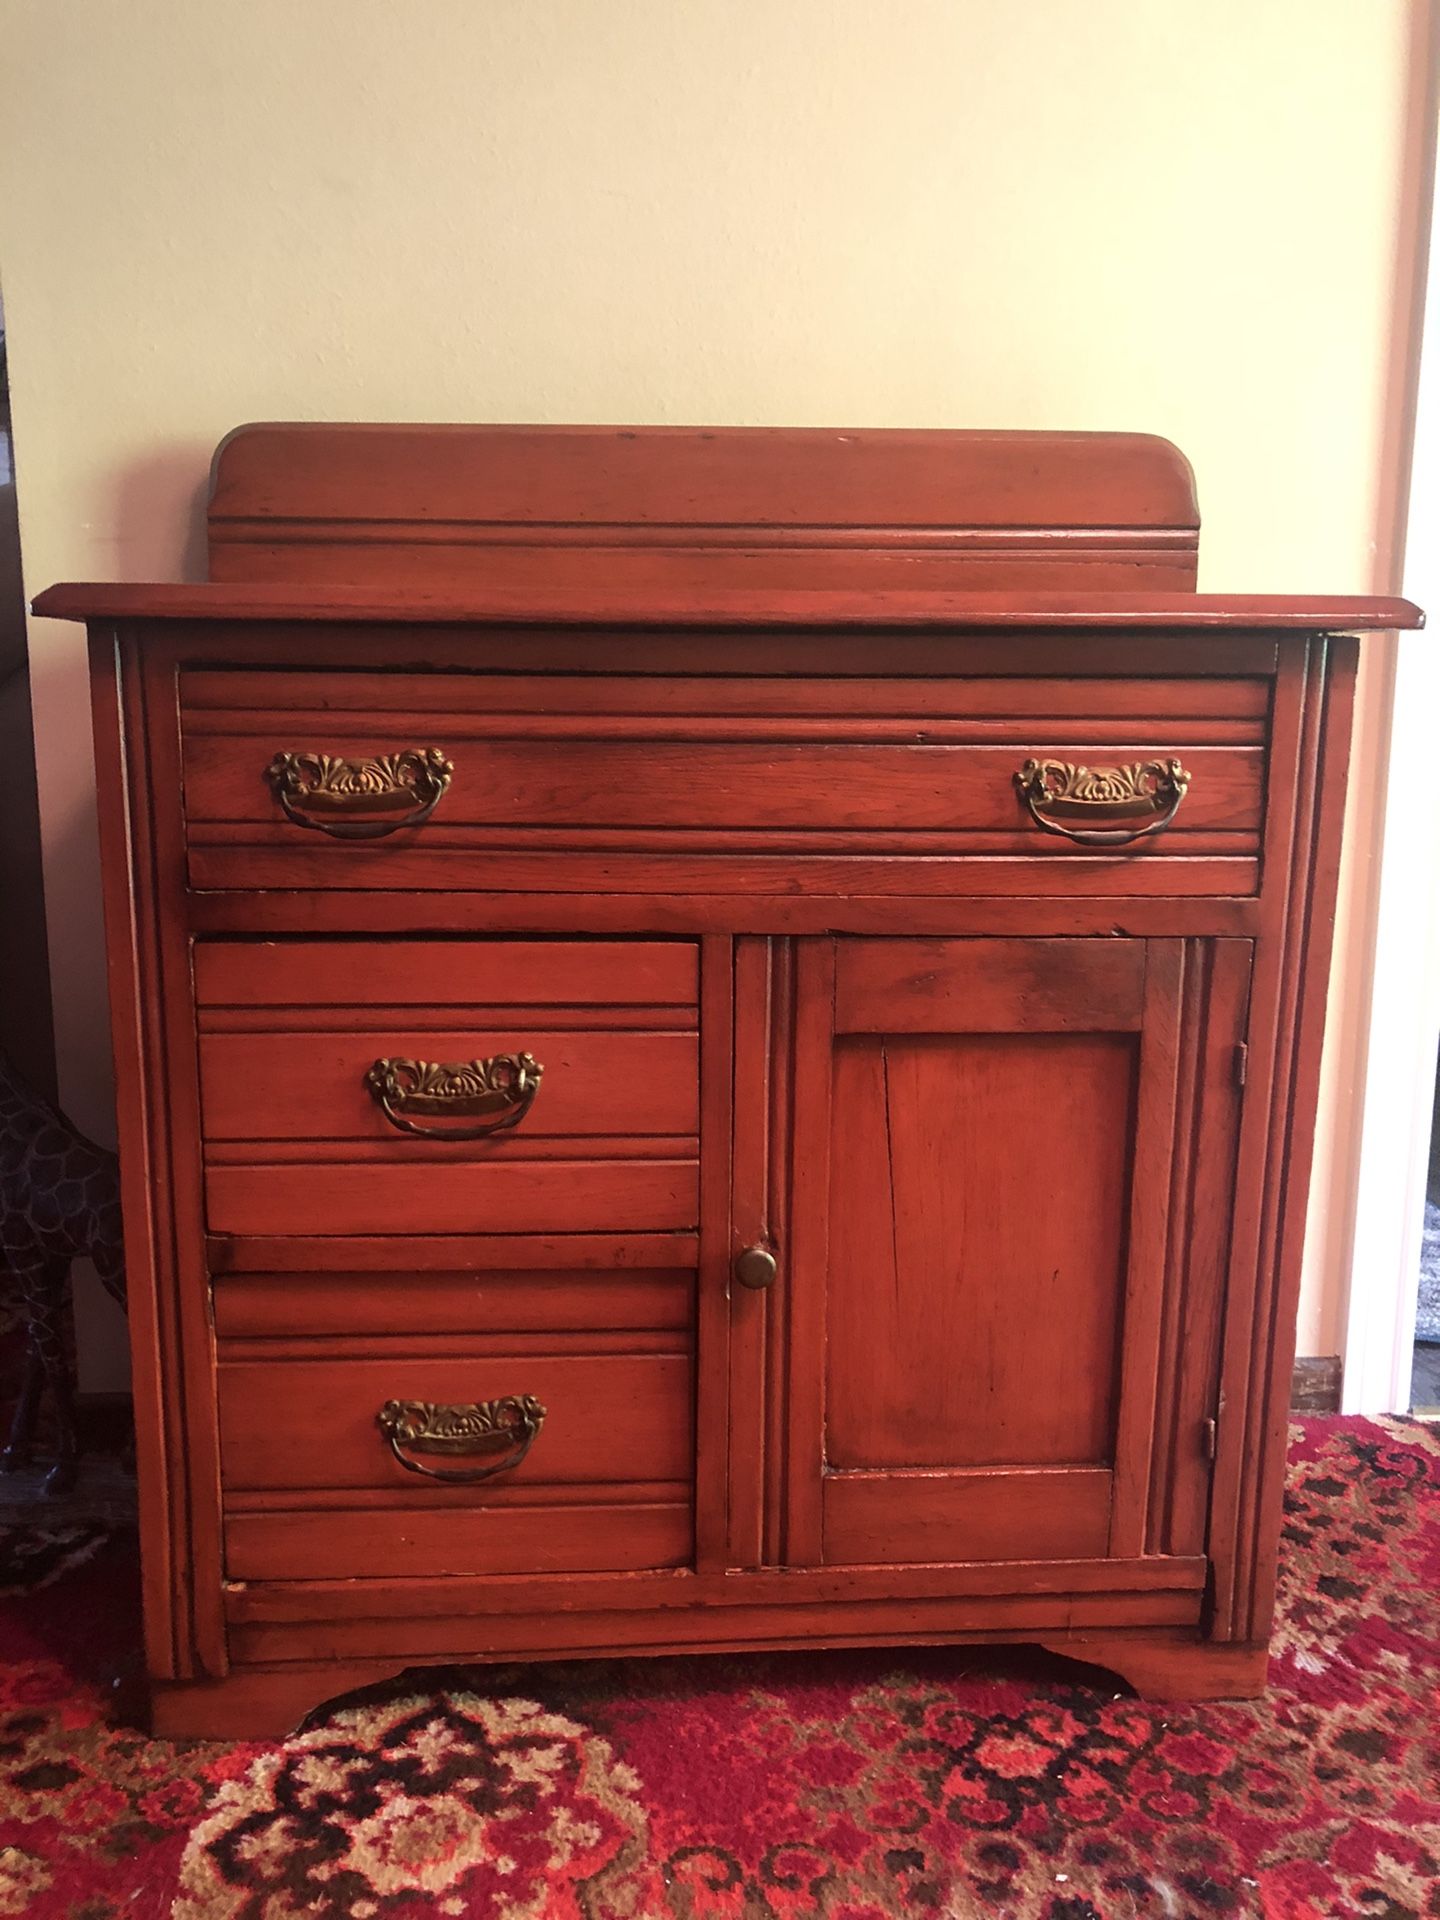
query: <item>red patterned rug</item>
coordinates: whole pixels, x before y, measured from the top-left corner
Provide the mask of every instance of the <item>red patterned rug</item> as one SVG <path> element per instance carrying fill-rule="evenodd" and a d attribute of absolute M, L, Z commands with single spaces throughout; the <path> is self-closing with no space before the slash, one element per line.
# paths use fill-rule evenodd
<path fill-rule="evenodd" d="M 0 1533 L 0 1909 L 33 1920 L 301 1920 L 887 1920 L 894 1915 L 1011 1920 L 1318 1920 L 1440 1917 L 1440 1434 L 1410 1424 L 1318 1419 L 1298 1428 L 1292 1453 L 1280 1624 L 1268 1696 L 1258 1703 L 1167 1709 L 1064 1678 L 982 1668 L 973 1653 L 779 1656 L 434 1673 L 354 1696 L 281 1745 L 171 1746 L 119 1725 L 113 1677 L 135 1646 L 133 1565 L 125 1545 L 89 1527 Z"/>

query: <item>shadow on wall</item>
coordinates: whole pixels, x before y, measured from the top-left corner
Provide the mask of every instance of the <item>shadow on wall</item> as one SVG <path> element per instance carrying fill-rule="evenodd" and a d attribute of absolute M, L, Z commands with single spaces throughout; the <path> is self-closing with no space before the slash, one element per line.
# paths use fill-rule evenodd
<path fill-rule="evenodd" d="M 114 1143 L 110 1045 L 85 641 L 79 629 L 41 622 L 32 667 L 40 739 L 45 753 L 45 881 L 51 932 L 50 966 L 62 1104 L 82 1130 L 100 1142 Z M 117 469 L 103 510 L 70 575 L 137 580 L 204 578 L 204 520 L 209 460 L 204 441 L 175 443 Z M 27 582 L 32 591 L 50 582 Z"/>
<path fill-rule="evenodd" d="M 114 524 L 115 550 L 126 579 L 202 581 L 207 577 L 205 521 L 213 443 L 200 439 L 174 443 L 122 468 L 116 476 Z"/>
<path fill-rule="evenodd" d="M 0 1042 L 31 1085 L 52 1097 L 57 1087 L 28 650 L 3 325 L 0 317 Z"/>
<path fill-rule="evenodd" d="M 46 877 L 50 923 L 56 934 L 45 987 L 53 991 L 61 1100 L 81 1129 L 103 1144 L 115 1144 L 115 1131 L 98 846 L 88 718 L 88 672 L 83 642 L 75 628 L 52 633 L 45 622 L 46 642 L 36 656 L 36 699 L 47 744 Z M 209 443 L 197 440 L 155 451 L 117 471 L 95 550 L 113 559 L 88 558 L 73 571 L 138 579 L 203 579 L 205 575 L 205 510 L 209 484 Z M 89 1261 L 74 1263 L 74 1312 L 78 1385 L 83 1393 L 124 1392 L 128 1383 L 127 1332 L 123 1313 L 98 1283 Z M 0 984 L 14 916 L 0 912 Z M 6 806 L 7 763 L 0 760 L 0 807 Z M 46 1048 L 50 1046 L 50 1001 L 45 1002 Z M 0 730 L 7 722 L 0 690 Z M 44 956 L 44 918 L 37 938 Z M 28 686 L 23 704 L 29 728 Z"/>

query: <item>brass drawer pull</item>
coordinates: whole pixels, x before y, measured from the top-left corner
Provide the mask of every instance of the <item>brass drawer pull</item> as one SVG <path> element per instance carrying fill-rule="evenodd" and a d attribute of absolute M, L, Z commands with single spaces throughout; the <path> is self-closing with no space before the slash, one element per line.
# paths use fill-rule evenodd
<path fill-rule="evenodd" d="M 469 1141 L 510 1129 L 521 1123 L 534 1101 L 544 1069 L 527 1051 L 448 1065 L 400 1058 L 378 1058 L 365 1073 L 364 1084 L 392 1126 L 421 1138 Z M 410 1115 L 435 1115 L 443 1122 L 459 1118 L 478 1118 L 482 1124 L 464 1127 L 419 1125 Z"/>
<path fill-rule="evenodd" d="M 1035 823 L 1044 830 L 1086 845 L 1122 845 L 1163 830 L 1171 824 L 1192 779 L 1177 758 L 1113 767 L 1090 768 L 1054 760 L 1028 760 L 1013 779 Z M 1092 825 L 1066 825 L 1066 821 L 1097 823 Z M 1102 827 L 1101 822 L 1128 823 Z"/>
<path fill-rule="evenodd" d="M 454 771 L 452 762 L 437 748 L 408 750 L 367 760 L 350 760 L 322 753 L 279 752 L 266 770 L 266 777 L 281 808 L 293 824 L 347 840 L 374 840 L 425 822 L 447 790 Z"/>
<path fill-rule="evenodd" d="M 375 1416 L 397 1462 L 409 1472 L 451 1483 L 475 1483 L 516 1468 L 527 1455 L 546 1417 L 546 1408 L 532 1396 L 509 1396 L 482 1403 L 447 1404 L 389 1399 Z M 485 1464 L 452 1469 L 428 1465 L 406 1454 L 452 1457 L 499 1452 L 505 1456 Z"/>

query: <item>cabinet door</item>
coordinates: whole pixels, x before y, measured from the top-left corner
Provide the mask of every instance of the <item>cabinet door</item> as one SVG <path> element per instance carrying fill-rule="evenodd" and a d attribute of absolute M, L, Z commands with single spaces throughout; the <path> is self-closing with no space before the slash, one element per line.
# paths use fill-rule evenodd
<path fill-rule="evenodd" d="M 1213 1396 L 1238 1101 L 1236 1063 L 1248 989 L 1249 943 L 1117 938 L 821 939 L 799 942 L 795 1004 L 793 1169 L 788 1259 L 789 1428 L 783 1558 L 793 1565 L 1132 1558 L 1149 1552 L 1202 1552 L 1208 1475 L 1204 1439 Z"/>

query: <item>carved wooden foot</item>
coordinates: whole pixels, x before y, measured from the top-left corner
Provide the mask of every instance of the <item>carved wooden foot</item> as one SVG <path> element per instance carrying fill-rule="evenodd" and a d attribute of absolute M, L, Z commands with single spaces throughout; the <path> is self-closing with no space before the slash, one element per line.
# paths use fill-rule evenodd
<path fill-rule="evenodd" d="M 1153 1639 L 1115 1635 L 1037 1637 L 1049 1652 L 1105 1669 L 1125 1681 L 1138 1696 L 1151 1701 L 1196 1702 L 1212 1700 L 1256 1698 L 1264 1692 L 1268 1668 L 1268 1647 L 1203 1641 L 1193 1638 Z"/>
<path fill-rule="evenodd" d="M 396 1677 L 402 1670 L 402 1664 L 375 1661 L 364 1663 L 323 1662 L 282 1668 L 238 1670 L 222 1681 L 152 1682 L 150 1693 L 150 1730 L 158 1737 L 212 1739 L 283 1739 L 319 1707 L 361 1687 Z"/>

